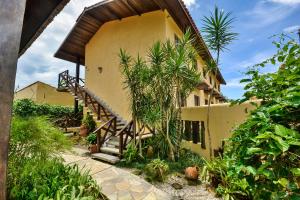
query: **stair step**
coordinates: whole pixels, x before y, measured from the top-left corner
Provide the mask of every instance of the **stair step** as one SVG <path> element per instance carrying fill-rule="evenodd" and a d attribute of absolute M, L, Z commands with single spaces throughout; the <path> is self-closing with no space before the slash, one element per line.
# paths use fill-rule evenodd
<path fill-rule="evenodd" d="M 119 157 L 107 154 L 101 153 L 96 153 L 91 155 L 92 157 L 93 158 L 105 161 L 109 163 L 114 164 L 120 161 Z"/>
<path fill-rule="evenodd" d="M 101 147 L 100 150 L 101 152 L 106 153 L 114 154 L 119 155 L 119 149 L 115 148 L 107 147 Z"/>
<path fill-rule="evenodd" d="M 112 146 L 119 147 L 119 141 L 113 140 L 109 140 L 109 142 L 108 140 L 106 144 Z"/>

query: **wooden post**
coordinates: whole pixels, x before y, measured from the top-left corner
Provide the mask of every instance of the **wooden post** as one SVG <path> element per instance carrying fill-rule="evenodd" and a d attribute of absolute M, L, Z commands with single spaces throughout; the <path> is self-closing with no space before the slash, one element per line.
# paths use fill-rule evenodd
<path fill-rule="evenodd" d="M 0 125 L 1 129 L 0 134 L 0 199 L 5 200 L 7 196 L 6 193 L 6 186 L 7 164 L 8 157 L 9 139 L 10 128 L 12 112 L 12 104 L 13 98 L 16 72 L 18 55 L 21 36 L 26 2 L 26 0 L 1 0 L 0 3 Z"/>
<path fill-rule="evenodd" d="M 76 74 L 75 79 L 76 77 L 75 90 L 75 96 L 79 97 L 78 96 L 78 91 L 77 93 L 79 83 L 80 69 L 80 59 L 81 58 L 77 57 L 76 70 Z M 74 113 L 77 114 L 78 114 L 79 110 L 78 102 L 78 98 L 75 98 L 74 105 Z"/>

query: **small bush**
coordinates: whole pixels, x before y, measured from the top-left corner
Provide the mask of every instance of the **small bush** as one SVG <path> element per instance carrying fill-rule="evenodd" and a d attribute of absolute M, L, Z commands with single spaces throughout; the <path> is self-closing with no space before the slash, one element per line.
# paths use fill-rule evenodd
<path fill-rule="evenodd" d="M 94 133 L 93 133 L 89 134 L 89 136 L 85 139 L 87 140 L 89 144 L 96 144 L 97 142 L 97 135 Z"/>
<path fill-rule="evenodd" d="M 95 130 L 96 126 L 96 122 L 94 120 L 92 115 L 89 114 L 88 113 L 82 121 L 83 122 L 81 123 L 87 127 L 89 132 L 91 132 Z"/>
<path fill-rule="evenodd" d="M 169 167 L 167 163 L 164 161 L 159 159 L 155 159 L 150 162 L 150 163 L 146 165 L 145 170 L 146 175 L 148 180 L 151 181 L 164 181 L 169 171 Z"/>
<path fill-rule="evenodd" d="M 80 171 L 76 165 L 72 166 L 66 166 L 60 161 L 56 159 L 52 160 L 41 160 L 38 162 L 28 161 L 23 167 L 23 169 L 19 175 L 15 179 L 13 184 L 9 186 L 9 198 L 13 200 L 23 200 L 49 199 L 49 198 L 70 200 L 77 199 L 82 199 L 83 197 L 86 199 L 99 199 L 101 196 L 100 189 L 97 184 L 88 173 L 89 172 L 80 173 Z"/>
<path fill-rule="evenodd" d="M 133 144 L 135 143 L 130 143 L 127 147 L 126 151 L 124 153 L 124 157 L 126 164 L 133 163 L 131 162 L 138 161 L 140 157 L 137 147 Z"/>
<path fill-rule="evenodd" d="M 62 132 L 55 127 L 44 117 L 31 117 L 26 119 L 18 117 L 13 117 L 12 124 L 10 140 L 9 158 L 14 164 L 21 165 L 24 160 L 33 159 L 43 159 L 47 157 L 52 157 L 56 154 L 65 149 L 69 149 L 71 147 L 71 143 Z"/>

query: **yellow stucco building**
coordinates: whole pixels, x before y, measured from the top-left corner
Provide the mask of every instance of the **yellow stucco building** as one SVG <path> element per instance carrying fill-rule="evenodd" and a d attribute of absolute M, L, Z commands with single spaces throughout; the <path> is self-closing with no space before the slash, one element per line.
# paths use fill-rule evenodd
<path fill-rule="evenodd" d="M 181 37 L 186 30 L 190 29 L 195 39 L 195 49 L 197 49 L 197 69 L 202 75 L 202 81 L 189 96 L 186 100 L 182 115 L 184 121 L 185 131 L 190 130 L 192 138 L 187 138 L 183 145 L 204 156 L 208 156 L 207 143 L 206 115 L 209 93 L 213 90 L 210 128 L 213 135 L 213 149 L 216 150 L 222 146 L 222 139 L 228 137 L 232 128 L 243 121 L 246 117 L 245 109 L 254 109 L 248 104 L 232 107 L 224 103 L 225 98 L 221 93 L 221 85 L 226 83 L 220 71 L 215 74 L 204 74 L 206 60 L 213 59 L 196 26 L 182 0 L 135 0 L 129 1 L 111 0 L 104 1 L 84 9 L 73 28 L 56 53 L 55 57 L 75 63 L 78 76 L 80 64 L 85 67 L 85 81 L 84 86 L 74 83 L 75 78 L 68 75 L 68 71 L 61 73 L 60 77 L 65 81 L 71 82 L 69 87 L 77 98 L 85 102 L 86 109 L 95 113 L 100 120 L 104 112 L 109 112 L 112 116 L 116 116 L 122 127 L 131 120 L 131 116 L 128 93 L 124 86 L 121 72 L 119 55 L 120 49 L 125 49 L 130 55 L 146 57 L 151 46 L 158 41 L 163 42 L 169 40 L 175 43 L 177 39 Z M 111 151 L 114 155 L 117 151 Z"/>
<path fill-rule="evenodd" d="M 85 83 L 84 87 L 90 91 L 109 106 L 116 113 L 124 119 L 128 121 L 131 117 L 128 94 L 124 87 L 123 80 L 119 64 L 120 64 L 119 53 L 121 48 L 126 50 L 130 55 L 146 57 L 150 47 L 157 41 L 163 41 L 170 40 L 174 42 L 183 35 L 183 33 L 187 28 L 191 28 L 196 39 L 198 52 L 197 59 L 197 69 L 203 74 L 205 66 L 205 60 L 213 58 L 212 57 L 201 37 L 199 32 L 182 1 L 178 0 L 165 1 L 167 0 L 154 1 L 138 0 L 131 4 L 127 4 L 122 1 L 105 1 L 85 9 L 78 19 L 75 25 L 55 55 L 56 57 L 73 62 L 79 62 L 85 66 Z M 203 81 L 186 100 L 185 107 L 205 105 L 208 104 L 208 94 L 213 84 L 215 85 L 212 104 L 221 103 L 224 99 L 221 93 L 221 84 L 225 84 L 225 82 L 220 72 L 217 75 L 209 74 L 203 77 Z"/>
<path fill-rule="evenodd" d="M 55 87 L 52 86 L 48 84 L 38 81 L 37 81 L 17 91 L 14 96 L 14 100 L 25 99 L 30 99 L 35 102 L 41 104 L 49 104 L 56 105 L 69 106 L 73 106 L 74 102 L 74 98 L 70 93 L 66 92 L 58 92 Z"/>

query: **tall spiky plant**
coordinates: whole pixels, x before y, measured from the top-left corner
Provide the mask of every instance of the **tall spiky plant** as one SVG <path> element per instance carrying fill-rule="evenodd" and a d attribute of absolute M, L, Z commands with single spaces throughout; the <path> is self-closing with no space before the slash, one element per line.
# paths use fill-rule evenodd
<path fill-rule="evenodd" d="M 221 10 L 216 6 L 215 7 L 214 12 L 211 12 L 209 17 L 205 16 L 203 20 L 204 25 L 202 29 L 204 33 L 204 37 L 206 42 L 210 49 L 216 53 L 216 60 L 207 60 L 206 72 L 208 75 L 211 74 L 216 75 L 219 71 L 219 67 L 220 53 L 225 50 L 227 50 L 227 46 L 237 39 L 238 34 L 232 31 L 232 25 L 235 19 L 231 17 L 232 13 L 230 12 L 225 12 Z M 207 124 L 207 128 L 209 140 L 209 150 L 210 158 L 212 158 L 212 151 L 211 136 L 209 124 L 210 116 L 210 109 L 213 92 L 215 86 L 215 82 L 214 80 L 209 97 L 208 101 Z"/>

